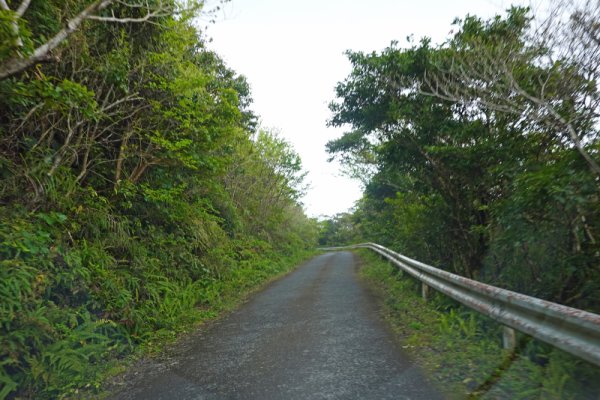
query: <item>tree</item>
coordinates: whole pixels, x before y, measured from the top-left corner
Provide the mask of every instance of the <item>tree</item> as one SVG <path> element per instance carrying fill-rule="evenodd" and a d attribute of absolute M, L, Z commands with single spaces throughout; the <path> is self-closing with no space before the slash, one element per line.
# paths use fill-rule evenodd
<path fill-rule="evenodd" d="M 512 114 L 523 121 L 522 129 L 535 129 L 536 125 L 544 129 L 549 139 L 564 147 L 574 146 L 596 176 L 600 174 L 600 167 L 596 159 L 600 102 L 600 94 L 598 90 L 600 55 L 600 35 L 597 21 L 600 17 L 600 4 L 590 0 L 583 2 L 558 1 L 549 11 L 549 15 L 536 26 L 527 8 L 514 8 L 506 20 L 496 19 L 486 22 L 470 15 L 464 21 L 456 20 L 464 26 L 448 44 L 448 51 L 440 52 L 440 57 L 432 63 L 420 87 L 420 92 L 481 109 L 483 113 L 493 111 Z"/>
<path fill-rule="evenodd" d="M 379 54 L 348 53 L 354 69 L 346 81 L 338 84 L 336 91 L 340 101 L 330 105 L 334 114 L 329 124 L 338 126 L 349 125 L 354 129 L 328 145 L 328 150 L 334 155 L 342 154 L 343 161 L 366 160 L 370 166 L 377 165 L 377 171 L 366 188 L 371 193 L 366 199 L 379 200 L 395 197 L 396 192 L 416 193 L 413 199 L 428 199 L 435 195 L 439 200 L 432 202 L 439 208 L 435 214 L 445 214 L 449 217 L 443 221 L 452 240 L 447 241 L 448 247 L 441 246 L 438 253 L 414 254 L 429 262 L 447 264 L 456 271 L 472 277 L 481 267 L 482 255 L 485 251 L 484 230 L 474 230 L 473 226 L 486 224 L 487 214 L 478 204 L 487 204 L 490 196 L 485 189 L 485 170 L 493 166 L 502 155 L 491 157 L 482 164 L 479 152 L 489 153 L 495 145 L 496 136 L 480 120 L 472 118 L 467 109 L 455 108 L 452 103 L 420 94 L 416 91 L 414 82 L 421 79 L 435 51 L 426 39 L 418 46 L 403 50 L 394 43 Z M 364 158 L 365 149 L 372 154 L 368 158 Z"/>
<path fill-rule="evenodd" d="M 457 22 L 459 29 L 453 37 L 440 46 L 432 46 L 427 38 L 406 48 L 399 48 L 396 42 L 379 53 L 348 52 L 353 69 L 348 77 L 336 87 L 337 100 L 330 105 L 333 114 L 329 124 L 336 126 L 349 126 L 351 130 L 328 144 L 328 151 L 355 171 L 365 167 L 375 172 L 366 177 L 366 191 L 352 218 L 363 240 L 376 240 L 427 263 L 450 269 L 457 273 L 551 300 L 595 310 L 598 306 L 600 282 L 592 277 L 598 261 L 598 183 L 592 164 L 583 155 L 595 156 L 598 144 L 595 104 L 597 95 L 593 64 L 564 58 L 552 64 L 542 62 L 553 53 L 529 41 L 531 18 L 525 8 L 511 8 L 505 16 L 486 21 L 470 16 Z M 522 88 L 529 95 L 543 93 L 546 105 L 535 103 L 516 88 Z M 576 131 L 579 145 L 570 138 L 568 125 Z M 568 34 L 557 30 L 555 41 Z M 568 124 L 563 123 L 553 115 L 552 109 Z"/>
<path fill-rule="evenodd" d="M 324 246 L 339 246 L 355 244 L 358 232 L 354 223 L 352 214 L 348 213 L 339 213 L 329 218 L 319 222 L 319 245 Z"/>
<path fill-rule="evenodd" d="M 242 218 L 245 232 L 270 236 L 277 231 L 273 226 L 281 226 L 281 220 L 287 216 L 288 212 L 297 213 L 293 209 L 297 207 L 305 189 L 304 179 L 306 174 L 302 167 L 300 158 L 288 142 L 279 137 L 277 133 L 260 129 L 251 141 L 240 141 L 235 150 L 235 161 L 230 164 L 224 177 L 225 187 L 236 207 L 243 211 Z"/>
<path fill-rule="evenodd" d="M 0 60 L 0 81 L 21 72 L 38 63 L 59 60 L 52 53 L 87 21 L 95 21 L 124 24 L 148 22 L 170 16 L 185 14 L 199 10 L 203 3 L 195 1 L 190 1 L 183 7 L 173 0 L 140 1 L 134 0 L 129 1 L 119 0 L 95 0 L 88 4 L 81 10 L 67 17 L 60 29 L 54 32 L 50 31 L 36 37 L 32 36 L 27 21 L 24 17 L 31 4 L 31 0 L 23 0 L 13 11 L 6 0 L 0 0 L 0 8 L 6 22 L 10 28 L 4 38 L 7 44 L 0 51 L 3 56 Z"/>

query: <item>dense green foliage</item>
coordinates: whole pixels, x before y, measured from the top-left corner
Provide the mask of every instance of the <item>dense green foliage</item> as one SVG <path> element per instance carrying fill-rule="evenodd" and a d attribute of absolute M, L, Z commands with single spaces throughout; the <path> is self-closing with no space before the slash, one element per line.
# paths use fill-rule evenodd
<path fill-rule="evenodd" d="M 355 243 L 356 235 L 353 218 L 353 215 L 349 213 L 339 213 L 339 214 L 319 222 L 319 243 L 321 246 L 334 245 L 349 245 Z"/>
<path fill-rule="evenodd" d="M 532 34 L 532 21 L 528 9 L 512 8 L 506 15 L 486 21 L 472 16 L 457 21 L 457 32 L 445 44 L 434 46 L 426 39 L 403 49 L 396 43 L 378 53 L 347 52 L 353 68 L 349 76 L 336 87 L 337 98 L 330 106 L 333 114 L 330 125 L 351 128 L 343 136 L 328 143 L 329 154 L 343 162 L 351 174 L 365 182 L 365 192 L 353 212 L 321 222 L 321 246 L 373 241 L 432 265 L 474 279 L 577 308 L 600 313 L 600 238 L 599 176 L 596 169 L 600 146 L 598 127 L 600 92 L 596 72 L 600 45 L 597 39 L 599 9 L 597 2 L 587 2 L 588 10 L 573 12 L 565 31 L 582 33 L 567 46 L 558 25 L 546 24 L 557 30 L 536 31 L 540 42 Z M 528 355 L 542 366 L 547 358 L 559 360 L 562 356 L 536 345 Z M 545 374 L 559 368 L 569 380 L 582 371 L 569 365 L 549 364 Z M 495 362 L 492 348 L 477 353 L 477 365 Z M 453 305 L 438 317 L 449 318 Z M 566 9 L 556 15 L 569 15 Z M 561 45 L 552 48 L 553 40 Z"/>
<path fill-rule="evenodd" d="M 99 365 L 131 352 L 136 346 L 171 337 L 182 328 L 211 314 L 224 297 L 243 292 L 277 273 L 314 245 L 317 224 L 306 218 L 299 203 L 303 174 L 297 154 L 278 135 L 256 129 L 256 118 L 249 108 L 251 98 L 246 80 L 226 67 L 217 54 L 204 48 L 202 36 L 192 24 L 191 15 L 160 12 L 147 23 L 124 20 L 119 22 L 87 20 L 51 53 L 53 57 L 0 80 L 0 348 L 0 398 L 58 398 L 99 383 Z M 34 1 L 22 17 L 0 9 L 0 64 L 6 65 L 31 54 L 88 4 L 78 1 Z M 98 16 L 138 19 L 144 9 L 120 1 Z"/>
<path fill-rule="evenodd" d="M 524 335 L 518 335 L 519 349 L 515 354 L 502 348 L 501 328 L 497 323 L 457 304 L 441 294 L 431 296 L 426 303 L 421 297 L 418 282 L 407 275 L 399 274 L 397 268 L 368 250 L 361 250 L 360 256 L 365 265 L 361 270 L 361 276 L 370 282 L 383 301 L 384 315 L 403 342 L 403 348 L 414 356 L 444 392 L 449 392 L 449 398 L 519 399 L 595 399 L 600 391 L 600 371 L 589 363 L 561 351 L 557 351 Z"/>
<path fill-rule="evenodd" d="M 506 17 L 484 21 L 472 16 L 458 22 L 458 32 L 445 44 L 434 48 L 427 39 L 408 48 L 399 48 L 395 43 L 379 53 L 348 52 L 354 70 L 337 88 L 337 100 L 331 104 L 333 126 L 351 126 L 350 132 L 327 144 L 330 153 L 344 162 L 352 173 L 367 181 L 365 193 L 351 217 L 353 229 L 350 235 L 345 223 L 342 237 L 378 242 L 418 259 L 462 275 L 564 304 L 596 311 L 600 311 L 600 242 L 600 225 L 598 177 L 581 153 L 597 158 L 600 144 L 597 125 L 586 104 L 600 96 L 597 86 L 574 60 L 564 59 L 549 66 L 540 61 L 540 56 L 554 50 L 530 44 L 527 36 L 531 20 L 526 9 L 510 9 Z M 548 98 L 560 120 L 573 122 L 567 126 L 543 118 L 543 109 L 528 115 L 528 111 L 537 104 L 534 95 L 541 91 Z M 502 83 L 504 67 L 511 67 L 512 93 Z M 565 129 L 575 127 L 581 152 L 565 133 Z M 580 83 L 562 91 L 561 84 L 574 81 Z M 495 78 L 485 82 L 487 70 L 496 71 Z M 501 52 L 510 53 L 510 63 L 502 61 Z M 511 99 L 511 108 L 496 98 Z M 451 68 L 458 64 L 462 66 L 459 74 Z M 514 87 L 525 88 L 524 95 Z"/>

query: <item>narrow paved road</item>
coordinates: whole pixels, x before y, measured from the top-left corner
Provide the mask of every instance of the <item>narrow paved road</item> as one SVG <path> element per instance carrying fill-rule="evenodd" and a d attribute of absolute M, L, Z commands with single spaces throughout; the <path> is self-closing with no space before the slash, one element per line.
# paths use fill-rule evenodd
<path fill-rule="evenodd" d="M 357 280 L 357 261 L 351 252 L 326 253 L 313 259 L 286 277 L 272 284 L 235 312 L 184 339 L 160 360 L 144 362 L 126 375 L 121 392 L 113 395 L 113 399 L 409 399 L 441 399 L 442 397 L 405 356 L 377 315 L 377 307 L 373 299 Z"/>

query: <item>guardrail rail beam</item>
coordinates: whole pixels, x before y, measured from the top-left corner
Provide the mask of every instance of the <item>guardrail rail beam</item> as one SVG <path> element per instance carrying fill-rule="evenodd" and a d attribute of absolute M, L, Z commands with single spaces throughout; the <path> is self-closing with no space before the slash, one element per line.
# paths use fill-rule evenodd
<path fill-rule="evenodd" d="M 426 299 L 430 287 L 456 300 L 464 305 L 505 325 L 503 336 L 503 347 L 513 348 L 516 343 L 514 329 L 527 334 L 581 358 L 600 367 L 600 315 L 551 302 L 479 282 L 439 269 L 402 255 L 375 243 L 364 243 L 356 245 L 339 247 L 321 248 L 326 251 L 359 248 L 367 248 L 379 254 L 404 271 L 422 282 L 422 296 Z"/>

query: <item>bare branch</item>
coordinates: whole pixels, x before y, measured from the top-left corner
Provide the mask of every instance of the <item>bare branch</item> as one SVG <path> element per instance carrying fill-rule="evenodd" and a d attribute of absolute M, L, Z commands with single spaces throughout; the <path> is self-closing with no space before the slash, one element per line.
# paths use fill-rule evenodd
<path fill-rule="evenodd" d="M 600 18 L 600 3 L 586 1 L 582 5 L 558 0 L 538 26 L 524 33 L 523 42 L 509 40 L 484 44 L 477 42 L 468 44 L 462 49 L 457 50 L 452 58 L 435 62 L 433 67 L 425 74 L 417 89 L 421 94 L 433 96 L 445 100 L 492 111 L 514 114 L 531 124 L 544 125 L 559 143 L 564 144 L 566 138 L 586 162 L 595 175 L 600 176 L 600 167 L 587 150 L 585 144 L 597 139 L 598 120 L 600 116 L 600 93 L 597 88 L 600 78 L 600 26 L 597 22 Z"/>
<path fill-rule="evenodd" d="M 110 5 L 113 0 L 97 0 L 91 4 L 73 18 L 68 21 L 66 27 L 62 29 L 48 41 L 35 49 L 31 55 L 25 58 L 19 57 L 10 58 L 4 61 L 0 65 L 0 80 L 9 77 L 22 71 L 35 64 L 48 59 L 49 53 L 62 43 L 69 35 L 76 31 L 79 27 L 90 15 L 103 9 Z M 2 3 L 6 0 L 0 0 Z"/>
<path fill-rule="evenodd" d="M 15 18 L 12 19 L 11 24 L 10 22 L 12 32 L 14 36 L 15 37 L 14 42 L 15 47 L 20 48 L 24 45 L 21 38 L 20 37 L 19 32 L 18 19 L 20 16 L 17 11 Z M 0 8 L 3 10 L 7 11 L 11 11 L 8 5 L 5 0 L 0 0 Z"/>
<path fill-rule="evenodd" d="M 67 39 L 72 33 L 79 29 L 84 20 L 91 20 L 103 22 L 126 23 L 151 23 L 153 19 L 174 15 L 180 15 L 185 12 L 196 10 L 201 3 L 195 3 L 188 9 L 179 10 L 176 6 L 165 5 L 162 1 L 155 7 L 148 3 L 144 4 L 131 3 L 120 0 L 97 0 L 88 5 L 85 9 L 69 20 L 64 28 L 43 44 L 36 48 L 31 55 L 23 56 L 19 51 L 16 56 L 0 61 L 0 81 L 21 72 L 38 63 L 54 59 L 50 53 Z M 146 9 L 146 15 L 139 17 L 117 17 L 112 11 L 110 17 L 98 14 L 112 4 L 119 4 L 134 9 Z M 18 20 L 25 12 L 32 0 L 23 0 L 16 12 L 16 17 L 11 24 L 11 28 L 15 37 L 15 46 L 19 48 L 23 45 L 19 33 Z M 0 0 L 0 8 L 11 12 L 6 0 Z"/>
<path fill-rule="evenodd" d="M 23 0 L 19 7 L 17 8 L 16 13 L 17 17 L 20 18 L 22 17 L 28 8 L 30 4 L 31 0 Z M 3 1 L 5 0 L 1 0 Z"/>

